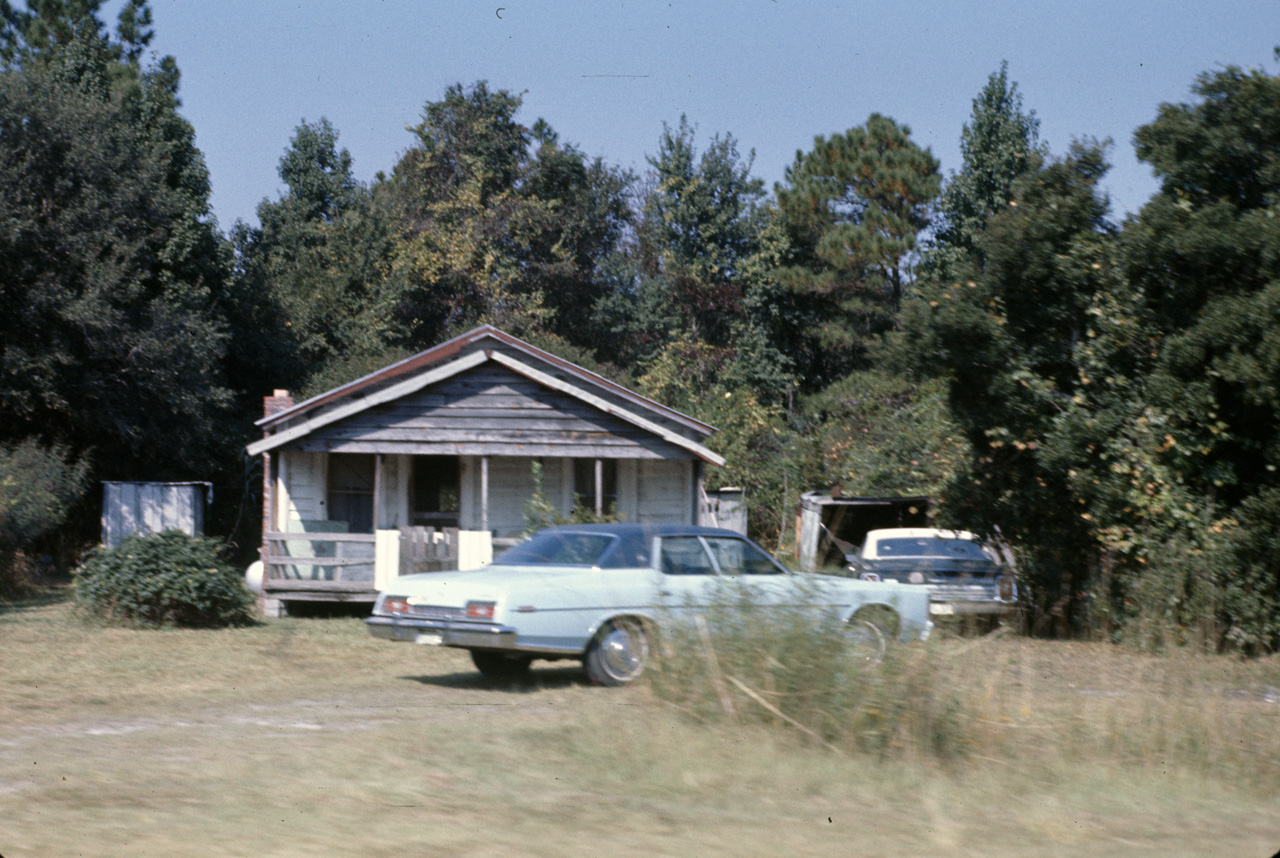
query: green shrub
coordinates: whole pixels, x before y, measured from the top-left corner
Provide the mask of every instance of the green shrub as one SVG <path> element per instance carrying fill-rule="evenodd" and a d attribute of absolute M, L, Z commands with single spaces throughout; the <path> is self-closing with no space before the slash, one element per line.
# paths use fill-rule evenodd
<path fill-rule="evenodd" d="M 27 553 L 34 542 L 61 524 L 69 509 L 82 494 L 86 485 L 87 466 L 83 460 L 75 460 L 66 448 L 59 445 L 43 446 L 34 439 L 27 439 L 11 445 L 0 445 L 0 599 L 28 596 L 36 589 L 39 580 L 38 565 Z"/>
<path fill-rule="evenodd" d="M 620 521 L 623 517 L 618 514 L 612 504 L 601 514 L 597 515 L 591 505 L 579 496 L 571 513 L 567 516 L 561 512 L 557 504 L 553 503 L 544 492 L 544 471 L 542 463 L 535 459 L 531 466 L 531 474 L 534 487 L 533 493 L 523 508 L 525 524 L 524 535 L 531 535 L 542 529 L 570 524 L 606 523 Z"/>
<path fill-rule="evenodd" d="M 222 560 L 218 542 L 172 530 L 156 535 L 130 536 L 113 548 L 99 548 L 76 573 L 76 602 L 86 614 L 110 622 L 149 627 L 172 625 L 195 627 L 216 627 L 247 624 L 252 618 L 253 597 L 244 586 L 242 575 Z"/>

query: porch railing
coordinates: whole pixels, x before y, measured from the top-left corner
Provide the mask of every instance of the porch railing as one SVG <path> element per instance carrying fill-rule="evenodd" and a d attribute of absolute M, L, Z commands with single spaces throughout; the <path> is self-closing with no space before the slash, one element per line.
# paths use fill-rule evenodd
<path fill-rule="evenodd" d="M 400 529 L 398 574 L 403 575 L 425 572 L 445 571 L 458 569 L 459 553 L 458 530 L 455 526 L 438 529 L 431 527 L 415 526 Z"/>
<path fill-rule="evenodd" d="M 304 581 L 359 582 L 373 588 L 375 578 L 375 536 L 371 534 L 329 533 L 296 533 L 268 532 L 265 536 L 266 550 L 266 586 L 270 587 L 272 583 L 287 584 Z"/>
<path fill-rule="evenodd" d="M 398 575 L 459 569 L 464 558 L 472 569 L 487 563 L 492 554 L 488 533 L 460 532 L 455 528 L 412 527 L 380 531 L 376 534 L 355 534 L 320 530 L 327 522 L 309 522 L 303 525 L 317 529 L 308 531 L 270 532 L 265 534 L 265 577 L 262 588 L 275 598 L 350 601 L 369 597 L 388 586 Z"/>

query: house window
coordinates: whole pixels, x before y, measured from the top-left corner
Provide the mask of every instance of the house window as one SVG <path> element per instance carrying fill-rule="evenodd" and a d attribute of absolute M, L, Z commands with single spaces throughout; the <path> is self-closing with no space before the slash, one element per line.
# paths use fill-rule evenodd
<path fill-rule="evenodd" d="M 412 525 L 439 527 L 458 527 L 460 504 L 460 475 L 459 458 L 455 456 L 416 456 L 413 460 L 412 505 Z"/>
<path fill-rule="evenodd" d="M 574 459 L 574 485 L 575 507 L 584 511 L 613 516 L 617 507 L 617 461 L 609 459 Z M 597 464 L 599 465 L 600 483 L 597 488 Z"/>
<path fill-rule="evenodd" d="M 328 487 L 329 521 L 347 521 L 349 533 L 373 533 L 374 469 L 374 456 L 370 454 L 330 454 L 328 469 Z"/>

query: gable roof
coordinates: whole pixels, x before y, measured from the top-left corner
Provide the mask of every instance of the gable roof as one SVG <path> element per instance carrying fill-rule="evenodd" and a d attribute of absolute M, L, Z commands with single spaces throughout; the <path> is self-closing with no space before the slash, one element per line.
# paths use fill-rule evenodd
<path fill-rule="evenodd" d="M 267 435 L 246 447 L 250 455 L 258 455 L 299 440 L 320 428 L 403 397 L 491 361 L 546 388 L 556 390 L 637 427 L 710 463 L 724 465 L 724 459 L 700 443 L 714 428 L 630 390 L 487 324 L 428 350 L 256 421 Z"/>

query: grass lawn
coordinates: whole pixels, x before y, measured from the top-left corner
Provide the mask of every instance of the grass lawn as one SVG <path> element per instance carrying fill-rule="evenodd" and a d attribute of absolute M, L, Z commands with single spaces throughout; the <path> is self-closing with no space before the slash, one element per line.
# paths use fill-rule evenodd
<path fill-rule="evenodd" d="M 590 687 L 570 662 L 536 666 L 532 684 L 507 690 L 486 687 L 464 652 L 375 641 L 357 619 L 288 619 L 227 631 L 141 631 L 80 626 L 62 600 L 0 607 L 0 856 L 480 856 L 703 855 L 1270 856 L 1280 848 L 1280 668 L 1275 660 L 1154 659 L 1098 645 L 1016 641 L 942 641 L 935 657 L 956 660 L 971 714 L 972 754 L 946 763 L 917 756 L 880 760 L 828 751 L 783 726 L 703 724 L 660 702 L 645 685 L 618 691 Z"/>

